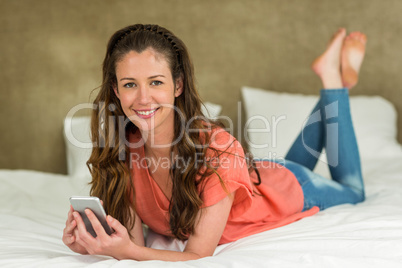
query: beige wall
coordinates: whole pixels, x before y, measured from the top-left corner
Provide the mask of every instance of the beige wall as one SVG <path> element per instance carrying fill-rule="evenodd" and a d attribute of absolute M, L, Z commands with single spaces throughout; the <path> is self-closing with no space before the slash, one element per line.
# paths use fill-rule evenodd
<path fill-rule="evenodd" d="M 402 69 L 402 19 L 400 15 L 402 0 L 276 0 L 266 1 L 226 0 L 222 1 L 160 0 L 105 1 L 91 0 L 64 1 L 48 0 L 35 1 L 21 0 L 0 0 L 0 68 L 0 122 L 0 168 L 21 168 L 66 173 L 65 152 L 62 136 L 62 120 L 73 106 L 90 100 L 90 91 L 100 85 L 100 68 L 108 38 L 117 28 L 136 23 L 153 23 L 165 26 L 184 40 L 193 56 L 200 93 L 204 100 L 222 104 L 224 114 L 237 121 L 237 103 L 240 99 L 240 87 L 246 85 L 279 91 L 317 93 L 321 85 L 309 68 L 311 61 L 321 53 L 333 31 L 342 26 L 350 30 L 363 30 L 369 37 L 367 57 L 361 72 L 361 81 L 351 94 L 381 95 L 394 103 L 399 113 L 399 141 L 402 141 L 402 102 L 401 91 L 402 77 L 400 73 Z"/>

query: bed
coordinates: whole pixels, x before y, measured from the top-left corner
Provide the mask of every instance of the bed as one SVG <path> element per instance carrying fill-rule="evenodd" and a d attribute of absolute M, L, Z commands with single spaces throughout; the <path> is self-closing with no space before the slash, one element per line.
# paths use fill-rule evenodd
<path fill-rule="evenodd" d="M 89 174 L 84 164 L 90 150 L 88 133 L 88 118 L 65 118 L 65 134 L 68 164 L 68 175 L 55 174 L 26 170 L 0 170 L 0 267 L 183 267 L 402 267 L 402 150 L 396 139 L 396 110 L 390 102 L 380 97 L 355 96 L 351 98 L 352 113 L 361 154 L 364 179 L 366 186 L 366 201 L 357 205 L 343 205 L 331 208 L 286 226 L 244 238 L 232 243 L 218 246 L 213 256 L 193 261 L 172 263 L 159 261 L 138 262 L 131 260 L 118 261 L 109 257 L 80 255 L 70 251 L 62 242 L 61 238 L 69 205 L 68 198 L 72 195 L 89 195 Z M 270 147 L 252 146 L 251 151 L 256 157 L 263 158 L 269 156 L 282 157 L 289 147 L 317 98 L 313 96 L 272 92 L 265 90 L 243 87 L 242 93 L 245 116 L 244 121 L 248 131 L 245 137 L 255 145 L 263 145 L 268 139 Z M 147 247 L 182 250 L 186 243 L 165 238 L 148 230 L 146 239 Z M 328 177 L 324 156 L 319 162 L 316 171 Z M 212 117 L 220 117 L 218 105 L 211 105 Z M 281 121 L 274 124 L 273 119 L 281 117 Z"/>

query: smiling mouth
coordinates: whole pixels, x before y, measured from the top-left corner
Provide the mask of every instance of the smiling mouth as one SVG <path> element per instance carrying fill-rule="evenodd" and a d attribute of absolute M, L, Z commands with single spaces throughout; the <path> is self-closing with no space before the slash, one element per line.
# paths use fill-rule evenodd
<path fill-rule="evenodd" d="M 147 110 L 148 111 L 142 110 L 143 111 L 134 110 L 138 115 L 147 116 L 151 115 L 156 112 L 159 108 L 155 108 L 157 109 Z"/>

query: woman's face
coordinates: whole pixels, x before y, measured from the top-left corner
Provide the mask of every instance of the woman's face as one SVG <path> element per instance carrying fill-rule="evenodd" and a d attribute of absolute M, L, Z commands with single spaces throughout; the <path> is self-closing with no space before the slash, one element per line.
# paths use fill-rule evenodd
<path fill-rule="evenodd" d="M 153 130 L 153 134 L 160 133 L 170 133 L 173 131 L 174 117 L 174 101 L 182 92 L 182 83 L 181 79 L 175 82 L 173 80 L 169 65 L 162 54 L 156 53 L 153 49 L 149 48 L 140 53 L 133 51 L 126 54 L 121 61 L 117 62 L 116 67 L 116 71 L 117 85 L 114 89 L 116 95 L 119 99 L 123 110 L 126 116 L 143 132 L 148 132 Z"/>

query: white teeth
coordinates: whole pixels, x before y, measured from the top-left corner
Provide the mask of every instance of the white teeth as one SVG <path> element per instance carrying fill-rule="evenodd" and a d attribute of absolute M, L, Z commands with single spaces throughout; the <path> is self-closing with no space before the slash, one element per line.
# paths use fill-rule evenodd
<path fill-rule="evenodd" d="M 152 109 L 154 110 L 146 111 L 136 111 L 138 114 L 143 115 L 147 115 L 151 114 L 157 110 L 158 109 Z"/>

